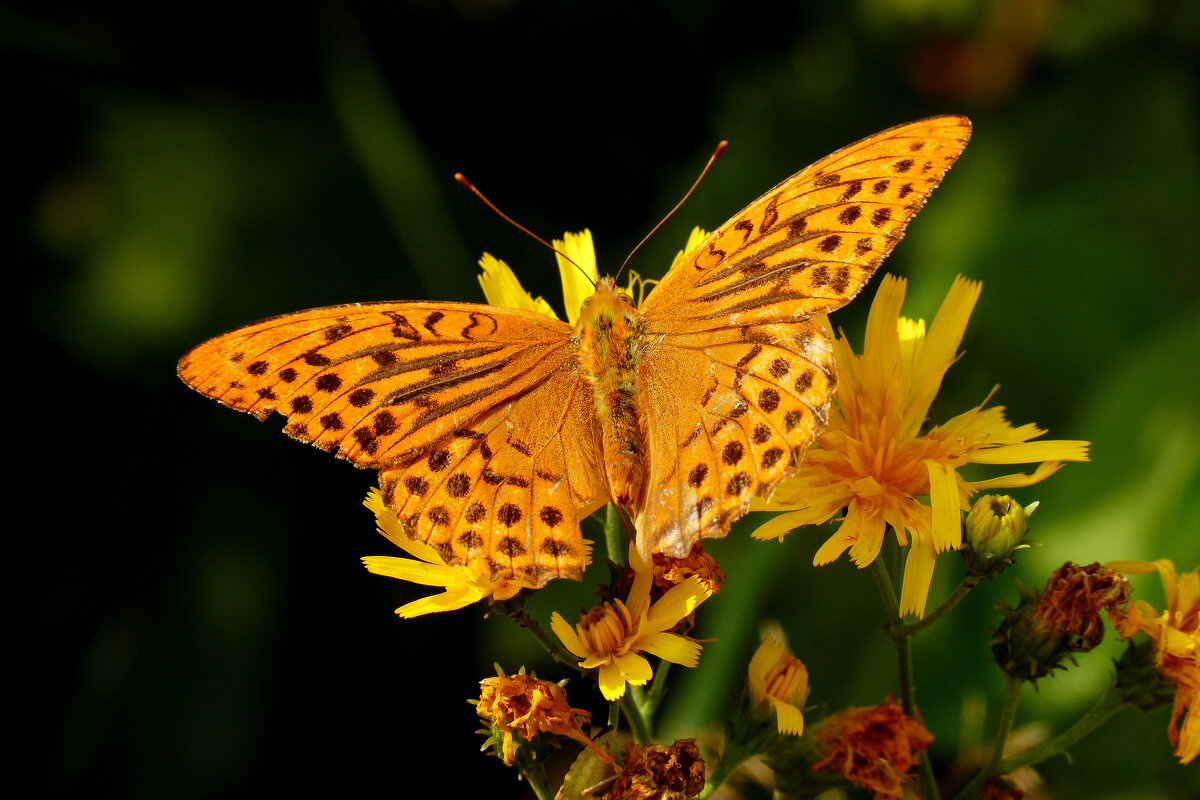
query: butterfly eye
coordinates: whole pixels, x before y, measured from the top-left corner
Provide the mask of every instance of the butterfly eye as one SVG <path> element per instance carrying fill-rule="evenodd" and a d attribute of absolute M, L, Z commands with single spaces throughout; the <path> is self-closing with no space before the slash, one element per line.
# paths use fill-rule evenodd
<path fill-rule="evenodd" d="M 634 301 L 631 295 L 621 290 L 618 294 L 619 298 L 622 302 L 634 307 Z"/>

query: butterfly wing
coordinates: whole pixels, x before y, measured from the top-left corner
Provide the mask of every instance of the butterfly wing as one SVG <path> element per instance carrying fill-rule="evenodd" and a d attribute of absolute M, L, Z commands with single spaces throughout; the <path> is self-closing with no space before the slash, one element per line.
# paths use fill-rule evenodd
<path fill-rule="evenodd" d="M 178 373 L 186 384 L 226 405 L 263 419 L 273 410 L 287 417 L 285 432 L 365 468 L 379 469 L 386 504 L 400 515 L 411 537 L 433 544 L 451 564 L 479 555 L 492 558 L 495 574 L 522 578 L 538 585 L 556 576 L 579 577 L 585 559 L 578 520 L 607 498 L 602 476 L 593 406 L 567 346 L 568 325 L 532 312 L 468 304 L 436 303 L 377 303 L 327 307 L 265 320 L 212 339 L 189 352 L 179 363 Z"/>
<path fill-rule="evenodd" d="M 804 448 L 821 431 L 836 380 L 828 336 L 810 317 L 836 310 L 855 296 L 902 237 L 906 226 L 967 144 L 971 123 L 961 116 L 942 116 L 891 128 L 838 151 L 785 180 L 723 225 L 669 271 L 642 306 L 646 345 L 639 363 L 639 376 L 650 399 L 644 404 L 650 466 L 647 498 L 637 522 L 642 549 L 683 556 L 700 537 L 724 536 L 732 522 L 746 512 L 751 496 L 766 493 L 792 471 Z"/>

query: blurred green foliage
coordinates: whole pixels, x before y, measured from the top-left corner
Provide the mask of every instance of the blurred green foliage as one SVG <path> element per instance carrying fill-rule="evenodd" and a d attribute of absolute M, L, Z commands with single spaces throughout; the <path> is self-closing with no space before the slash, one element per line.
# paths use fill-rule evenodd
<path fill-rule="evenodd" d="M 848 3 L 413 1 L 388 4 L 319 2 L 281 10 L 216 3 L 181 21 L 171 10 L 68 4 L 0 8 L 1 44 L 16 91 L 14 272 L 19 275 L 21 352 L 43 390 L 20 423 L 29 496 L 54 498 L 53 538 L 40 534 L 38 560 L 58 552 L 50 573 L 28 583 L 34 614 L 26 626 L 42 710 L 32 719 L 36 782 L 46 796 L 237 796 L 305 789 L 344 796 L 401 791 L 430 779 L 450 794 L 520 795 L 513 775 L 480 754 L 469 698 L 494 661 L 563 678 L 515 625 L 471 611 L 398 623 L 389 612 L 412 593 L 363 571 L 357 556 L 387 551 L 359 503 L 373 479 L 189 392 L 172 375 L 176 358 L 203 338 L 251 320 L 312 306 L 376 299 L 480 300 L 473 261 L 485 249 L 512 263 L 527 286 L 558 304 L 553 259 L 451 182 L 460 169 L 516 219 L 547 238 L 589 226 L 610 271 L 681 194 L 719 138 L 732 146 L 684 209 L 633 260 L 648 277 L 660 273 L 695 224 L 711 229 L 778 180 L 837 147 L 891 125 L 941 112 L 967 113 L 975 122 L 974 141 L 885 267 L 909 278 L 909 315 L 930 316 L 958 272 L 984 282 L 983 296 L 932 416 L 939 421 L 993 396 L 1015 423 L 1036 421 L 1056 437 L 1093 441 L 1091 464 L 1073 465 L 1017 498 L 1043 501 L 1032 522 L 1041 547 L 1021 555 L 1020 580 L 1036 586 L 1062 561 L 1170 557 L 1184 570 L 1200 561 L 1200 120 L 1197 115 L 1200 5 L 1188 0 L 864 0 Z M 777 619 L 809 669 L 818 710 L 882 702 L 895 677 L 871 580 L 848 564 L 810 566 L 823 532 L 793 533 L 783 545 L 748 542 L 749 519 L 713 547 L 730 580 L 703 612 L 698 636 L 713 637 L 697 671 L 676 670 L 666 728 L 718 720 L 757 640 L 759 620 Z M 987 736 L 1001 696 L 1000 672 L 986 659 L 993 600 L 1016 592 L 1005 580 L 981 588 L 917 642 L 918 696 L 940 765 Z M 1123 716 L 1040 773 L 1057 798 L 1194 798 L 1198 779 L 1171 759 L 1164 710 Z M 1025 699 L 1018 723 L 1069 724 L 1112 673 L 1099 651 Z M 587 603 L 586 586 L 555 586 L 534 599 L 540 613 Z M 834 320 L 859 342 L 871 290 Z M 941 557 L 932 597 L 945 596 L 959 575 L 953 554 Z M 1138 595 L 1162 603 L 1152 575 L 1134 582 Z M 574 704 L 589 704 L 585 681 L 574 681 Z"/>

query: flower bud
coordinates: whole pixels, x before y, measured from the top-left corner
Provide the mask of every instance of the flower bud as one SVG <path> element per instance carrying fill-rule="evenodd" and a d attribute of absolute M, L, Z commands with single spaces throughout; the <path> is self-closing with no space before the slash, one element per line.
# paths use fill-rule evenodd
<path fill-rule="evenodd" d="M 969 570 L 978 575 L 990 578 L 1012 564 L 1012 556 L 1015 551 L 1029 546 L 1021 543 L 1029 529 L 1028 516 L 1038 507 L 1036 502 L 1024 508 L 1012 498 L 1006 495 L 984 495 L 975 502 L 966 518 L 966 534 L 962 554 Z"/>

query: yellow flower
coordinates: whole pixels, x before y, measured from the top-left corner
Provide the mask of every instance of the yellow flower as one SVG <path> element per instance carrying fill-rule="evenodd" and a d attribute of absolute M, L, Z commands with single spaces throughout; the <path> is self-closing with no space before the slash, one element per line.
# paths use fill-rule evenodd
<path fill-rule="evenodd" d="M 601 603 L 582 616 L 573 628 L 557 611 L 552 615 L 551 627 L 567 649 L 580 659 L 579 666 L 585 669 L 599 668 L 599 687 L 606 700 L 614 701 L 624 696 L 625 684 L 644 685 L 653 675 L 650 664 L 640 653 L 645 652 L 671 662 L 691 667 L 697 666 L 701 645 L 685 636 L 669 632 L 711 595 L 711 590 L 697 576 L 690 577 L 667 591 L 654 603 L 650 603 L 650 590 L 653 579 L 652 567 L 639 556 L 636 546 L 631 545 L 629 558 L 636 574 L 625 603 L 618 599 Z"/>
<path fill-rule="evenodd" d="M 435 549 L 427 544 L 409 538 L 396 515 L 386 508 L 378 489 L 372 489 L 363 504 L 375 514 L 379 532 L 414 558 L 371 556 L 361 559 L 370 572 L 424 585 L 444 587 L 444 593 L 422 598 L 397 608 L 395 613 L 405 619 L 429 613 L 454 610 L 481 600 L 503 601 L 516 595 L 523 588 L 535 588 L 530 584 L 514 579 L 492 579 L 490 566 L 485 558 L 479 557 L 464 565 L 447 565 Z"/>
<path fill-rule="evenodd" d="M 586 229 L 578 233 L 566 232 L 562 240 L 554 239 L 553 243 L 563 289 L 563 297 L 568 323 L 574 325 L 585 300 L 592 295 L 599 278 L 591 230 Z M 558 318 L 549 303 L 541 297 L 534 298 L 522 288 L 511 268 L 504 262 L 485 252 L 479 262 L 482 272 L 478 277 L 488 303 L 497 306 L 530 310 L 554 318 Z M 630 270 L 625 292 L 633 298 L 635 307 L 640 305 L 649 287 L 658 282 L 641 278 L 636 271 Z M 674 261 L 677 262 L 703 240 L 708 234 L 699 228 L 694 228 L 684 249 L 677 254 Z"/>
<path fill-rule="evenodd" d="M 1156 664 L 1161 675 L 1176 684 L 1177 688 L 1168 733 L 1170 741 L 1176 747 L 1175 754 L 1186 765 L 1200 754 L 1200 566 L 1179 576 L 1172 562 L 1164 558 L 1150 562 L 1130 560 L 1110 562 L 1104 566 L 1128 574 L 1144 573 L 1157 570 L 1162 580 L 1167 608 L 1160 614 L 1150 603 L 1138 600 L 1129 607 L 1125 620 L 1118 625 L 1122 637 L 1127 638 L 1138 632 L 1146 633 L 1154 643 L 1156 651 Z"/>
<path fill-rule="evenodd" d="M 809 692 L 808 673 L 802 662 L 791 654 L 783 643 L 768 635 L 763 640 L 750 662 L 748 670 L 748 681 L 757 704 L 767 703 L 774 708 L 777 719 L 777 729 L 780 734 L 802 735 L 804 724 L 801 708 Z"/>
<path fill-rule="evenodd" d="M 870 565 L 879 553 L 887 527 L 891 525 L 901 545 L 909 545 L 901 597 L 901 613 L 923 615 L 937 554 L 961 545 L 961 512 L 969 508 L 969 499 L 976 491 L 1032 485 L 1054 473 L 1064 461 L 1087 461 L 1087 441 L 1028 441 L 1045 433 L 1031 423 L 1014 429 L 1005 419 L 1001 407 L 971 409 L 921 434 L 921 429 L 947 369 L 957 359 L 956 352 L 980 290 L 980 283 L 957 278 L 927 333 L 923 322 L 899 317 L 906 282 L 885 275 L 871 307 L 862 356 L 854 354 L 846 338 L 835 339 L 834 353 L 839 373 L 837 390 L 826 428 L 806 454 L 795 476 L 779 485 L 771 498 L 751 503 L 754 510 L 785 511 L 753 533 L 759 539 L 779 538 L 797 526 L 823 524 L 845 507 L 846 513 L 837 530 L 816 553 L 815 565 L 830 563 L 847 550 L 858 567 Z M 979 481 L 966 481 L 957 470 L 967 464 L 1013 464 L 1042 462 L 1032 474 L 1015 474 Z"/>

